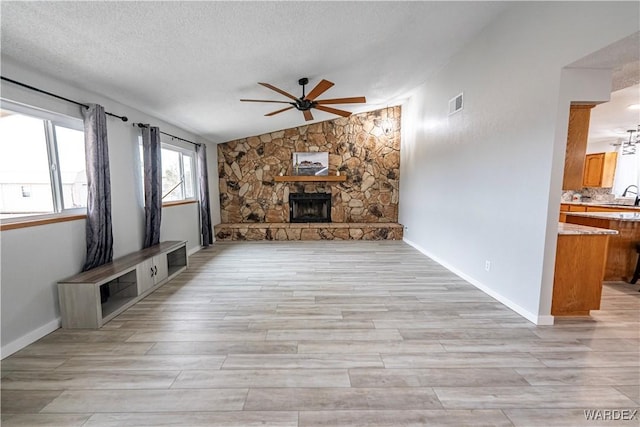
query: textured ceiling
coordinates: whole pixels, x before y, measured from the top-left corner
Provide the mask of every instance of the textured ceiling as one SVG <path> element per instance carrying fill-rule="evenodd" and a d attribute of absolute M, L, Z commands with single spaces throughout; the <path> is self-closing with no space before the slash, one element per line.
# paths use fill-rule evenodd
<path fill-rule="evenodd" d="M 621 140 L 628 140 L 629 136 L 627 130 L 636 129 L 640 124 L 640 110 L 628 108 L 631 105 L 640 105 L 640 83 L 614 92 L 612 92 L 610 101 L 596 106 L 591 112 L 589 131 L 589 143 L 610 142 L 618 142 Z"/>
<path fill-rule="evenodd" d="M 503 2 L 91 2 L 23 2 L 1 1 L 2 54 L 4 58 L 131 106 L 216 142 L 297 126 L 305 122 L 300 112 L 291 110 L 270 118 L 263 115 L 275 110 L 274 104 L 239 103 L 240 98 L 284 100 L 280 95 L 260 86 L 256 82 L 268 82 L 299 97 L 301 91 L 296 81 L 303 76 L 310 79 L 309 89 L 324 78 L 336 84 L 320 98 L 367 96 L 367 105 L 335 105 L 354 112 L 372 110 L 396 101 L 409 90 L 422 83 L 477 33 L 510 4 Z M 316 122 L 337 117 L 314 110 Z M 21 76 L 6 76 L 19 80 Z"/>
<path fill-rule="evenodd" d="M 627 108 L 631 105 L 640 103 L 640 32 L 635 33 L 581 59 L 570 65 L 572 67 L 606 69 L 612 69 L 612 92 L 610 101 L 596 106 L 591 112 L 589 132 L 589 143 L 616 142 L 629 139 L 628 129 L 636 129 L 640 123 L 640 110 Z"/>

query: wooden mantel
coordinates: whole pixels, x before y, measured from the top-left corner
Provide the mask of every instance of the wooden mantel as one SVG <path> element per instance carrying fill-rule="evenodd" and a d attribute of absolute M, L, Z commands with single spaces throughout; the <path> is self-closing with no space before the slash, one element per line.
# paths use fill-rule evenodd
<path fill-rule="evenodd" d="M 324 176 L 276 176 L 274 179 L 275 182 L 341 182 L 346 181 L 346 175 L 334 176 L 336 175 L 326 175 Z"/>

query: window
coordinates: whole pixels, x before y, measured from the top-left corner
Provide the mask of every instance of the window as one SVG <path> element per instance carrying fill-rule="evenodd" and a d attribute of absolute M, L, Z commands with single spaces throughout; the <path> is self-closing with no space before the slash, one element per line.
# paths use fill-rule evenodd
<path fill-rule="evenodd" d="M 162 143 L 161 152 L 162 174 L 162 199 L 163 203 L 193 199 L 196 197 L 195 193 L 196 189 L 195 182 L 195 152 Z M 142 142 L 140 146 L 141 174 L 144 175 L 143 156 Z"/>
<path fill-rule="evenodd" d="M 81 120 L 67 117 L 3 101 L 0 111 L 0 218 L 4 219 L 30 215 L 59 213 L 71 209 L 86 207 L 87 191 L 83 124 Z"/>
<path fill-rule="evenodd" d="M 195 198 L 194 171 L 194 153 L 163 144 L 161 151 L 162 165 L 162 194 L 163 202 L 176 201 Z"/>

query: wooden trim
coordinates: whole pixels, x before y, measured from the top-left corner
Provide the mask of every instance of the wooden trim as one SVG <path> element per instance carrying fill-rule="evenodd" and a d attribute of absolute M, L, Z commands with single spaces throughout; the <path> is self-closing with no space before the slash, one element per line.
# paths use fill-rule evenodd
<path fill-rule="evenodd" d="M 0 223 L 0 231 L 3 231 L 15 229 L 25 228 L 63 222 L 79 220 L 86 219 L 86 214 L 74 214 L 72 215 L 61 215 L 50 217 L 43 218 L 25 219 L 21 219 L 14 222 Z"/>
<path fill-rule="evenodd" d="M 171 201 L 162 203 L 162 207 L 169 207 L 188 204 L 198 203 L 198 200 L 194 199 L 189 199 L 187 200 Z"/>
<path fill-rule="evenodd" d="M 593 109 L 596 105 L 597 104 L 589 103 L 583 103 L 585 104 L 579 103 L 571 103 L 570 106 L 570 108 L 577 109 L 584 109 L 589 110 Z"/>
<path fill-rule="evenodd" d="M 274 182 L 341 182 L 346 181 L 346 175 L 334 176 L 336 175 L 328 175 L 326 176 L 278 176 L 274 177 Z"/>
<path fill-rule="evenodd" d="M 585 162 L 590 116 L 590 110 L 596 105 L 592 104 L 586 105 L 571 105 L 569 115 L 565 156 L 563 183 L 562 190 L 578 190 L 583 188 L 583 179 L 585 167 Z"/>

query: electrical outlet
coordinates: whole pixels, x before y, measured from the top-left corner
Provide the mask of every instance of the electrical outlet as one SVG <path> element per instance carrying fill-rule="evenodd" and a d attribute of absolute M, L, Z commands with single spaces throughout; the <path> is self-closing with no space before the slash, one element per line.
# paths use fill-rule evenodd
<path fill-rule="evenodd" d="M 408 226 L 405 225 L 404 227 L 404 231 L 408 231 Z"/>
<path fill-rule="evenodd" d="M 487 272 L 490 271 L 491 267 L 491 262 L 488 260 L 486 260 L 485 263 L 485 269 Z"/>

